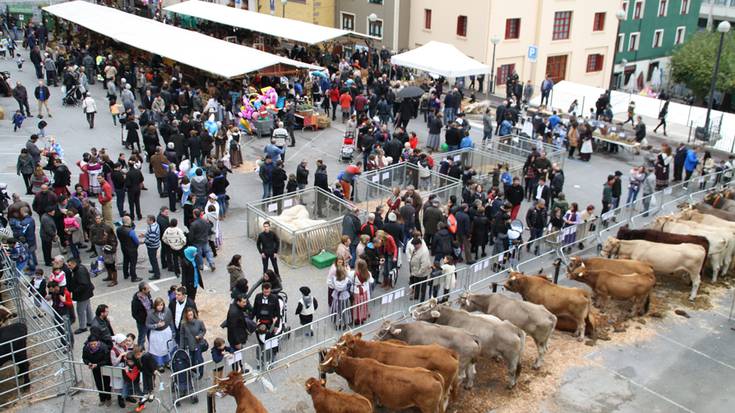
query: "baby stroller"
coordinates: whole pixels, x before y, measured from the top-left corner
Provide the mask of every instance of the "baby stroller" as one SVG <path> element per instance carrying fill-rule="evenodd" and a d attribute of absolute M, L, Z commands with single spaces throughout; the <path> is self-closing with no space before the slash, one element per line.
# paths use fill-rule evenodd
<path fill-rule="evenodd" d="M 172 399 L 175 400 L 186 396 L 196 390 L 196 368 L 183 373 L 178 374 L 171 380 L 171 387 Z M 174 353 L 171 360 L 171 369 L 173 373 L 178 373 L 184 371 L 192 366 L 192 363 L 188 351 L 179 347 Z M 192 404 L 198 403 L 198 396 L 192 396 L 191 399 Z M 180 406 L 180 402 L 176 402 L 176 407 Z"/>
<path fill-rule="evenodd" d="M 346 131 L 343 139 L 343 143 L 340 152 L 340 162 L 348 163 L 352 162 L 354 153 L 356 149 L 356 140 L 352 131 Z"/>
<path fill-rule="evenodd" d="M 67 106 L 78 106 L 81 102 L 82 94 L 79 86 L 75 85 L 67 91 L 63 99 L 63 104 Z"/>

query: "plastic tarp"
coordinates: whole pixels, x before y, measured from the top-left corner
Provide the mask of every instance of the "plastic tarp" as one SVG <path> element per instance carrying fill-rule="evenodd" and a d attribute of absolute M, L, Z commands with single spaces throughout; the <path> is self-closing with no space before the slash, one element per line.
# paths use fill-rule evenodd
<path fill-rule="evenodd" d="M 231 43 L 188 30 L 165 24 L 118 10 L 81 1 L 72 1 L 42 8 L 47 12 L 119 42 L 225 78 L 232 78 L 281 64 L 314 70 L 323 69 L 318 66 L 311 65 L 244 46 Z"/>
<path fill-rule="evenodd" d="M 245 29 L 303 43 L 314 44 L 345 36 L 370 37 L 355 32 L 328 27 L 242 9 L 233 8 L 223 5 L 204 2 L 197 0 L 191 0 L 167 6 L 164 10 L 175 13 L 194 17 L 233 27 Z"/>
<path fill-rule="evenodd" d="M 588 116 L 590 108 L 595 108 L 595 103 L 605 89 L 590 86 L 568 81 L 562 81 L 554 85 L 550 102 L 550 107 L 566 112 L 575 98 L 580 105 L 577 114 Z M 627 113 L 628 104 L 631 100 L 635 101 L 635 113 L 646 118 L 657 119 L 664 102 L 657 98 L 617 91 L 612 91 L 610 101 L 614 114 Z M 671 124 L 680 125 L 686 128 L 705 125 L 707 107 L 692 106 L 671 101 L 668 108 L 667 123 Z M 735 114 L 713 110 L 710 117 L 712 122 L 720 123 L 720 134 L 723 138 L 715 143 L 715 148 L 730 151 L 735 133 Z M 530 102 L 535 105 L 540 105 L 540 96 L 536 96 Z M 647 125 L 649 131 L 657 125 Z"/>
<path fill-rule="evenodd" d="M 392 56 L 391 62 L 396 65 L 417 69 L 433 74 L 451 78 L 475 75 L 487 74 L 492 72 L 490 67 L 465 55 L 453 45 L 432 41 L 424 45 L 410 51 Z"/>

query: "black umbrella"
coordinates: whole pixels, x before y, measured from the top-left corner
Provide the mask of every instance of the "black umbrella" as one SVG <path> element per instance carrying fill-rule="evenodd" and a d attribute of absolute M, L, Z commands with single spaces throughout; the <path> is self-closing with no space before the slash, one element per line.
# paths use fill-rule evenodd
<path fill-rule="evenodd" d="M 415 86 L 407 86 L 397 92 L 396 97 L 398 99 L 421 97 L 425 92 L 425 91 L 419 87 Z"/>

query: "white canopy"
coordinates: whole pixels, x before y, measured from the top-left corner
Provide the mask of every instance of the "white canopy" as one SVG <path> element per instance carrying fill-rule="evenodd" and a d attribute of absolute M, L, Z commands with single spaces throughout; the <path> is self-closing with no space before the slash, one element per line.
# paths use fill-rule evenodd
<path fill-rule="evenodd" d="M 455 47 L 449 44 L 434 41 L 430 41 L 429 43 L 407 52 L 392 56 L 391 62 L 396 65 L 418 69 L 433 74 L 453 78 L 474 75 L 488 74 L 492 72 L 490 67 L 467 56 Z"/>
<path fill-rule="evenodd" d="M 279 17 L 247 10 L 234 8 L 223 5 L 204 2 L 197 0 L 192 0 L 167 6 L 164 10 L 210 21 L 233 27 L 241 28 L 303 43 L 314 44 L 344 36 L 354 36 L 368 38 L 372 37 L 358 33 L 304 22 L 297 20 Z"/>
<path fill-rule="evenodd" d="M 82 1 L 72 1 L 42 8 L 47 12 L 128 45 L 225 78 L 232 78 L 280 64 L 316 70 L 323 68 L 214 38 L 203 34 L 165 24 L 111 8 Z"/>

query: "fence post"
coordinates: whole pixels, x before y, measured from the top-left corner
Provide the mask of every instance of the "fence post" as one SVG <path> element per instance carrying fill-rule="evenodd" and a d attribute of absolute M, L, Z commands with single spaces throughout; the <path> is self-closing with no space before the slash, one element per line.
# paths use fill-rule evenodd
<path fill-rule="evenodd" d="M 554 284 L 558 284 L 558 280 L 560 271 L 561 261 L 563 261 L 559 258 L 558 258 L 554 261 L 553 265 L 555 269 L 554 270 Z"/>
<path fill-rule="evenodd" d="M 498 283 L 497 282 L 493 282 L 492 285 L 492 292 L 495 293 L 497 292 Z"/>

